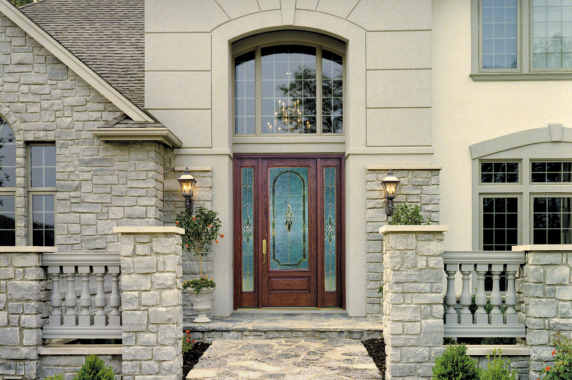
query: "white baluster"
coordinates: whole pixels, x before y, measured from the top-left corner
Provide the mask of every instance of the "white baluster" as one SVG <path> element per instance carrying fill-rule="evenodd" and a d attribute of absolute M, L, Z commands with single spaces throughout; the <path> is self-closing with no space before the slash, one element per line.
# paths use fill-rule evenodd
<path fill-rule="evenodd" d="M 67 290 L 66 294 L 65 303 L 66 312 L 64 316 L 64 326 L 77 326 L 77 300 L 74 287 L 75 279 L 75 266 L 63 266 L 63 272 L 66 276 L 67 286 Z"/>
<path fill-rule="evenodd" d="M 473 264 L 461 264 L 461 269 L 463 284 L 461 296 L 460 301 L 462 308 L 460 312 L 460 323 L 463 325 L 468 325 L 473 323 L 473 320 L 471 312 L 469 308 L 471 304 L 472 300 L 470 285 L 470 276 L 473 270 L 474 266 Z"/>
<path fill-rule="evenodd" d="M 97 277 L 97 291 L 95 299 L 95 305 L 97 309 L 94 318 L 94 326 L 105 326 L 107 321 L 106 314 L 105 316 L 104 308 L 106 305 L 106 299 L 104 291 L 104 286 L 105 266 L 94 266 L 93 269 Z"/>
<path fill-rule="evenodd" d="M 111 312 L 109 314 L 109 326 L 121 326 L 121 315 L 119 309 L 121 305 L 121 301 L 119 293 L 119 280 L 120 266 L 111 266 L 107 268 L 111 276 L 112 285 L 111 286 L 111 294 L 109 300 L 109 304 L 111 308 Z"/>
<path fill-rule="evenodd" d="M 447 280 L 447 290 L 445 298 L 445 302 L 447 306 L 446 314 L 445 323 L 449 325 L 454 325 L 458 324 L 458 316 L 455 308 L 457 300 L 455 289 L 455 275 L 458 269 L 458 264 L 446 264 Z"/>
<path fill-rule="evenodd" d="M 487 297 L 485 289 L 485 277 L 488 270 L 489 266 L 488 264 L 477 264 L 476 269 L 478 284 L 477 292 L 475 298 L 475 303 L 478 307 L 475 313 L 475 324 L 480 325 L 488 325 L 488 315 L 486 312 L 485 307 L 487 303 Z"/>
<path fill-rule="evenodd" d="M 61 270 L 59 266 L 56 267 L 49 267 L 48 270 L 52 277 L 52 289 L 50 301 L 50 305 L 52 306 L 52 310 L 49 317 L 49 326 L 62 326 L 62 313 L 61 309 L 62 303 L 62 297 L 60 291 L 60 272 Z"/>
<path fill-rule="evenodd" d="M 493 282 L 493 289 L 490 298 L 490 302 L 493 308 L 490 314 L 491 325 L 503 325 L 503 316 L 500 310 L 500 307 L 502 303 L 502 296 L 500 290 L 500 276 L 503 270 L 504 265 L 500 264 L 493 264 L 491 269 Z"/>
<path fill-rule="evenodd" d="M 81 294 L 80 301 L 81 311 L 79 317 L 79 326 L 91 326 L 92 320 L 90 310 L 91 302 L 91 298 L 89 292 L 89 286 L 90 266 L 78 266 L 78 272 L 81 276 Z"/>
<path fill-rule="evenodd" d="M 505 302 L 508 308 L 505 314 L 505 324 L 510 325 L 518 324 L 518 315 L 515 307 L 517 303 L 517 297 L 515 289 L 515 281 L 516 273 L 519 269 L 519 265 L 509 264 L 506 269 L 507 275 L 508 285 L 506 294 L 505 298 Z"/>

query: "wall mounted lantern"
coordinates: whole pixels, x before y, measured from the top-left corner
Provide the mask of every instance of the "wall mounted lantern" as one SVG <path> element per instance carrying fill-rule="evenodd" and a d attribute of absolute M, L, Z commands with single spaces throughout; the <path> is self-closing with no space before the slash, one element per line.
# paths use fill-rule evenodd
<path fill-rule="evenodd" d="M 194 178 L 190 173 L 187 167 L 184 173 L 178 178 L 179 184 L 180 182 L 183 197 L 185 197 L 187 210 L 191 213 L 193 212 L 193 204 L 192 202 L 193 192 L 197 181 Z"/>
<path fill-rule="evenodd" d="M 385 211 L 388 216 L 391 216 L 393 212 L 393 199 L 395 199 L 396 195 L 397 186 L 399 185 L 400 181 L 390 170 L 387 176 L 382 180 L 382 184 L 385 194 Z"/>

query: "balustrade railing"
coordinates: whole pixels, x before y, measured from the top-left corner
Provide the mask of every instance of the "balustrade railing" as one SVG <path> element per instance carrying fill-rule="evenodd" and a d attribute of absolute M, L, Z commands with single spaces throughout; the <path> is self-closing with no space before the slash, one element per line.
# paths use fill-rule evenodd
<path fill-rule="evenodd" d="M 121 267 L 119 254 L 67 254 L 49 253 L 42 256 L 42 265 L 46 267 L 52 281 L 52 288 L 50 296 L 50 304 L 52 308 L 48 322 L 43 329 L 43 338 L 48 339 L 72 338 L 105 339 L 121 339 L 122 334 L 121 319 L 121 302 L 119 290 L 119 278 Z"/>
<path fill-rule="evenodd" d="M 466 252 L 445 252 L 443 256 L 447 275 L 447 291 L 445 297 L 445 336 L 454 338 L 459 337 L 525 337 L 525 325 L 519 323 L 516 309 L 517 299 L 515 288 L 515 278 L 525 260 L 524 252 L 508 252 L 468 251 Z M 455 286 L 455 279 L 458 271 L 462 276 L 462 291 L 458 302 Z M 488 272 L 492 273 L 492 291 L 487 292 L 485 288 L 485 280 Z M 506 291 L 503 304 L 503 294 L 500 289 L 501 275 L 506 279 Z M 471 310 L 473 291 L 476 288 L 474 315 Z"/>

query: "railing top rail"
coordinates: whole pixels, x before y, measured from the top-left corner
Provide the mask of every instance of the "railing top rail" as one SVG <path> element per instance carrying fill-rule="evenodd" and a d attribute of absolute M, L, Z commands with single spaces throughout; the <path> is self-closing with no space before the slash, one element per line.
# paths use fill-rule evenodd
<path fill-rule="evenodd" d="M 526 261 L 525 252 L 501 251 L 448 251 L 443 254 L 445 264 L 524 264 Z"/>
<path fill-rule="evenodd" d="M 42 265 L 45 266 L 121 266 L 121 257 L 119 253 L 47 253 L 42 255 Z"/>

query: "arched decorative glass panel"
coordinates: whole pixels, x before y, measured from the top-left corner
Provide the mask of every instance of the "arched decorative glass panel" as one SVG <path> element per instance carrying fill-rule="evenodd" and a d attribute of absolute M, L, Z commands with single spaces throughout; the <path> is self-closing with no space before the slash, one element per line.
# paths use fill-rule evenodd
<path fill-rule="evenodd" d="M 325 291 L 336 291 L 336 275 L 337 271 L 336 262 L 337 255 L 336 254 L 337 248 L 336 237 L 337 223 L 336 212 L 336 167 L 324 167 L 324 229 L 324 263 Z"/>
<path fill-rule="evenodd" d="M 254 168 L 249 167 L 241 169 L 242 182 L 241 180 L 242 188 L 241 196 L 242 198 L 242 259 L 242 291 L 254 291 Z"/>
<path fill-rule="evenodd" d="M 16 179 L 16 142 L 13 131 L 9 124 L 4 119 L 0 117 L 0 187 L 15 187 Z"/>
<path fill-rule="evenodd" d="M 338 134 L 343 133 L 343 100 L 344 88 L 343 57 L 320 46 L 312 46 L 296 44 L 284 44 L 280 45 L 259 47 L 235 58 L 235 135 L 247 135 Z"/>

